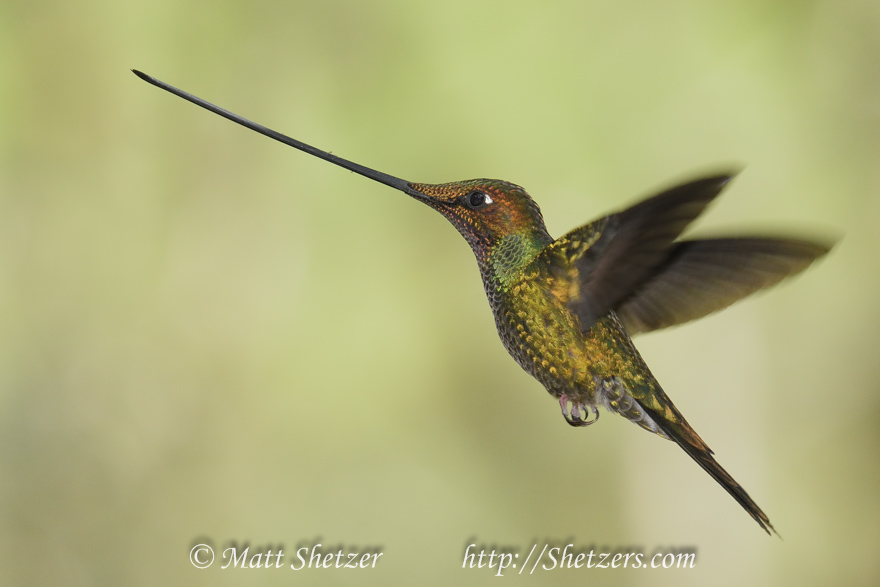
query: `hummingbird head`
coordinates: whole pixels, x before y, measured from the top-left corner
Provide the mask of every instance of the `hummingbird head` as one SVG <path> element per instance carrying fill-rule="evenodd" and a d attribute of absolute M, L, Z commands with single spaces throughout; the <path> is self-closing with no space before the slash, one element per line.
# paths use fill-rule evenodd
<path fill-rule="evenodd" d="M 547 233 L 539 207 L 523 188 L 505 181 L 488 179 L 475 179 L 442 184 L 427 184 L 411 183 L 407 184 L 418 194 L 410 194 L 438 211 L 450 221 L 468 242 L 477 254 L 491 251 L 512 238 L 543 242 L 552 240 Z"/>
<path fill-rule="evenodd" d="M 476 179 L 442 184 L 422 184 L 408 182 L 406 193 L 432 207 L 448 219 L 469 243 L 478 261 L 485 284 L 508 283 L 545 247 L 553 240 L 547 232 L 539 207 L 521 187 L 505 181 L 488 179 Z"/>

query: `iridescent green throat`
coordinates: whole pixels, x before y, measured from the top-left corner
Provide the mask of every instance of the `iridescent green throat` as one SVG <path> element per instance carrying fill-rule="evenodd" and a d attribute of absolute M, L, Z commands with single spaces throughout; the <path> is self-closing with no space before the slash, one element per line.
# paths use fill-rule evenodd
<path fill-rule="evenodd" d="M 553 240 L 542 226 L 540 230 L 533 229 L 527 232 L 516 232 L 503 236 L 489 252 L 486 269 L 490 276 L 494 279 L 501 290 L 507 290 L 517 279 L 523 271 L 552 240 Z"/>

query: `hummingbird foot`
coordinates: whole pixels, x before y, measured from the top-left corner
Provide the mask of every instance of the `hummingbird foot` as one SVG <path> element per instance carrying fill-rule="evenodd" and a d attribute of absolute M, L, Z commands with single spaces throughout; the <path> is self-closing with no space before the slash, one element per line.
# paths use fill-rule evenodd
<path fill-rule="evenodd" d="M 589 418 L 589 410 L 584 402 L 578 402 L 570 399 L 567 395 L 564 394 L 559 397 L 559 402 L 564 418 L 571 426 L 578 427 L 583 427 L 588 426 L 598 421 L 599 413 L 596 406 L 591 406 L 594 417 L 591 421 Z M 569 401 L 571 404 L 570 412 L 568 407 Z M 583 410 L 583 419 L 580 411 Z"/>

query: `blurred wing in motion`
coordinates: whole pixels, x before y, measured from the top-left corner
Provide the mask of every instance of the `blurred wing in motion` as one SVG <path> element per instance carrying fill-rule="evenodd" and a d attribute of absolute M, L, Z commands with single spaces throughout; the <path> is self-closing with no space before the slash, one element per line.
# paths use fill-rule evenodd
<path fill-rule="evenodd" d="M 658 270 L 667 260 L 678 236 L 706 207 L 732 178 L 732 174 L 723 174 L 698 180 L 678 186 L 642 201 L 622 211 L 605 217 L 570 232 L 557 240 L 541 253 L 541 261 L 546 264 L 554 278 L 572 285 L 568 299 L 568 306 L 580 321 L 582 331 L 587 332 L 597 319 L 613 309 L 632 294 L 639 285 L 656 274 Z"/>
<path fill-rule="evenodd" d="M 774 285 L 786 277 L 800 272 L 815 260 L 829 251 L 831 247 L 804 241 L 770 238 L 724 238 L 707 240 L 682 241 L 675 244 L 666 260 L 653 276 L 643 282 L 614 309 L 630 335 L 664 328 L 699 318 L 726 307 L 756 291 Z"/>

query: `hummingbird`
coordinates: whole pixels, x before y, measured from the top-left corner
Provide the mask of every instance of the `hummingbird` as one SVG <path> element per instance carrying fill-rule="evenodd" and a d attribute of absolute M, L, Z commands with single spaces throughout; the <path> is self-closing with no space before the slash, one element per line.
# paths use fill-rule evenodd
<path fill-rule="evenodd" d="M 448 219 L 469 244 L 475 256 L 500 339 L 512 358 L 556 399 L 566 422 L 575 427 L 588 427 L 599 419 L 598 407 L 620 415 L 644 429 L 677 444 L 739 503 L 766 533 L 776 532 L 769 519 L 739 483 L 716 461 L 711 450 L 670 400 L 633 344 L 630 336 L 688 322 L 729 306 L 737 300 L 799 272 L 830 250 L 830 245 L 791 238 L 742 236 L 705 239 L 681 239 L 680 234 L 724 189 L 736 172 L 720 173 L 681 184 L 573 230 L 556 240 L 547 232 L 539 206 L 521 186 L 497 179 L 476 179 L 439 184 L 410 182 L 333 155 L 249 120 L 141 72 L 132 70 L 141 79 L 243 126 L 319 158 L 396 189 L 429 206 Z"/>

